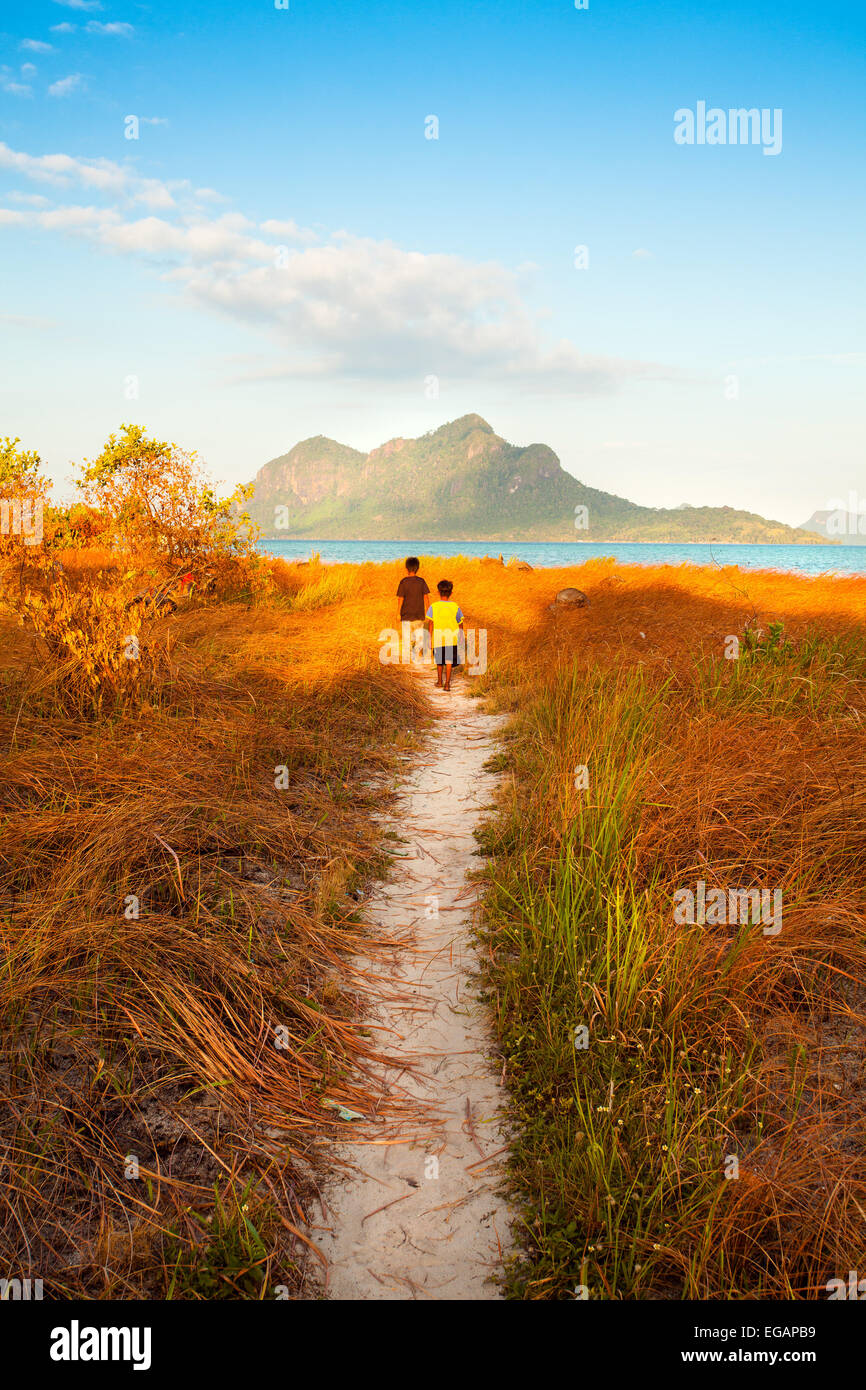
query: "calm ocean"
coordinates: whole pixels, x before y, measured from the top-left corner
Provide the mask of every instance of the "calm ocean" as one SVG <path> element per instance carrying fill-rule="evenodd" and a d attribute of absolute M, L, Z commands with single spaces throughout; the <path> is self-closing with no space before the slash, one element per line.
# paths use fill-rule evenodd
<path fill-rule="evenodd" d="M 419 555 L 454 556 L 517 555 L 536 567 L 562 567 L 578 565 L 594 557 L 612 556 L 624 564 L 662 564 L 733 565 L 753 569 L 771 569 L 815 575 L 823 573 L 866 574 L 866 545 L 836 546 L 820 544 L 809 546 L 684 543 L 528 543 L 417 541 L 372 541 L 275 539 L 258 542 L 260 550 L 287 559 L 305 559 L 317 551 L 325 563 L 387 561 L 402 558 L 413 551 Z"/>

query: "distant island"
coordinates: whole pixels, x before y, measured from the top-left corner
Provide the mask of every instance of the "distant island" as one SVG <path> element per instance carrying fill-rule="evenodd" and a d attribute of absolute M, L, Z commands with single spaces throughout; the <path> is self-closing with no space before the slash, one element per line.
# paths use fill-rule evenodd
<path fill-rule="evenodd" d="M 470 413 L 416 439 L 395 438 L 366 454 L 324 436 L 310 437 L 262 466 L 254 479 L 255 492 L 247 510 L 267 538 L 513 541 L 608 541 L 820 544 L 825 537 L 731 507 L 652 508 L 638 505 L 613 494 L 586 486 L 563 469 L 556 454 L 544 443 L 518 447 L 499 437 L 482 417 Z"/>
<path fill-rule="evenodd" d="M 866 514 L 857 510 L 857 498 L 847 510 L 844 505 L 834 510 L 816 510 L 808 520 L 802 524 L 802 529 L 817 536 L 822 543 L 850 545 L 866 545 Z"/>

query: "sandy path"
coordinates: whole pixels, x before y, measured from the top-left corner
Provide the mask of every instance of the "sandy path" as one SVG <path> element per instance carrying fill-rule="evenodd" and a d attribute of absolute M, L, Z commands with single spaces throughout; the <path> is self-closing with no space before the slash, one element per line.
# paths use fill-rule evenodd
<path fill-rule="evenodd" d="M 475 893 L 465 876 L 480 865 L 472 830 L 491 800 L 495 777 L 481 767 L 495 749 L 493 739 L 501 721 L 480 712 L 477 703 L 462 693 L 460 680 L 448 695 L 433 690 L 431 675 L 422 674 L 445 717 L 436 721 L 387 823 L 403 837 L 390 881 L 369 901 L 365 914 L 396 947 L 386 973 L 383 999 L 371 1021 L 393 1031 L 375 1034 L 398 1063 L 381 1076 L 383 1089 L 421 1101 L 421 1117 L 390 1128 L 362 1121 L 352 1126 L 353 1143 L 341 1146 L 339 1156 L 353 1166 L 352 1177 L 335 1183 L 327 1193 L 327 1230 L 314 1235 L 329 1263 L 328 1294 L 332 1299 L 497 1299 L 500 1295 L 491 1278 L 510 1249 L 508 1211 L 497 1191 L 506 1136 L 502 1128 L 503 1096 L 495 1070 L 491 1029 L 469 981 L 477 962 L 468 938 Z"/>

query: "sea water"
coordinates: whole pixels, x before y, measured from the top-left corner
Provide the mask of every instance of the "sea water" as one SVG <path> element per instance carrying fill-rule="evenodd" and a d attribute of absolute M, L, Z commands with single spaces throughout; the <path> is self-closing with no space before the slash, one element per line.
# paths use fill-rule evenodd
<path fill-rule="evenodd" d="M 525 560 L 534 567 L 571 567 L 597 557 L 615 557 L 620 563 L 650 565 L 687 563 L 718 567 L 734 565 L 749 569 L 767 569 L 809 574 L 866 574 L 866 545 L 812 545 L 685 543 L 483 542 L 424 540 L 320 540 L 281 538 L 259 541 L 261 551 L 289 560 L 307 559 L 317 551 L 324 563 L 352 563 L 394 561 L 410 554 L 437 556 L 514 556 Z"/>

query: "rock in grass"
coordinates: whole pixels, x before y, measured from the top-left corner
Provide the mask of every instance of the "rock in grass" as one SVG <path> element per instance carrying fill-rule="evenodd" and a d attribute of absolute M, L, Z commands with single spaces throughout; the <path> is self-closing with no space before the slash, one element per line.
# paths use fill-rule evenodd
<path fill-rule="evenodd" d="M 549 611 L 555 611 L 559 608 L 568 607 L 590 607 L 590 601 L 584 592 L 576 588 L 563 588 L 558 592 L 553 603 L 549 607 Z"/>

